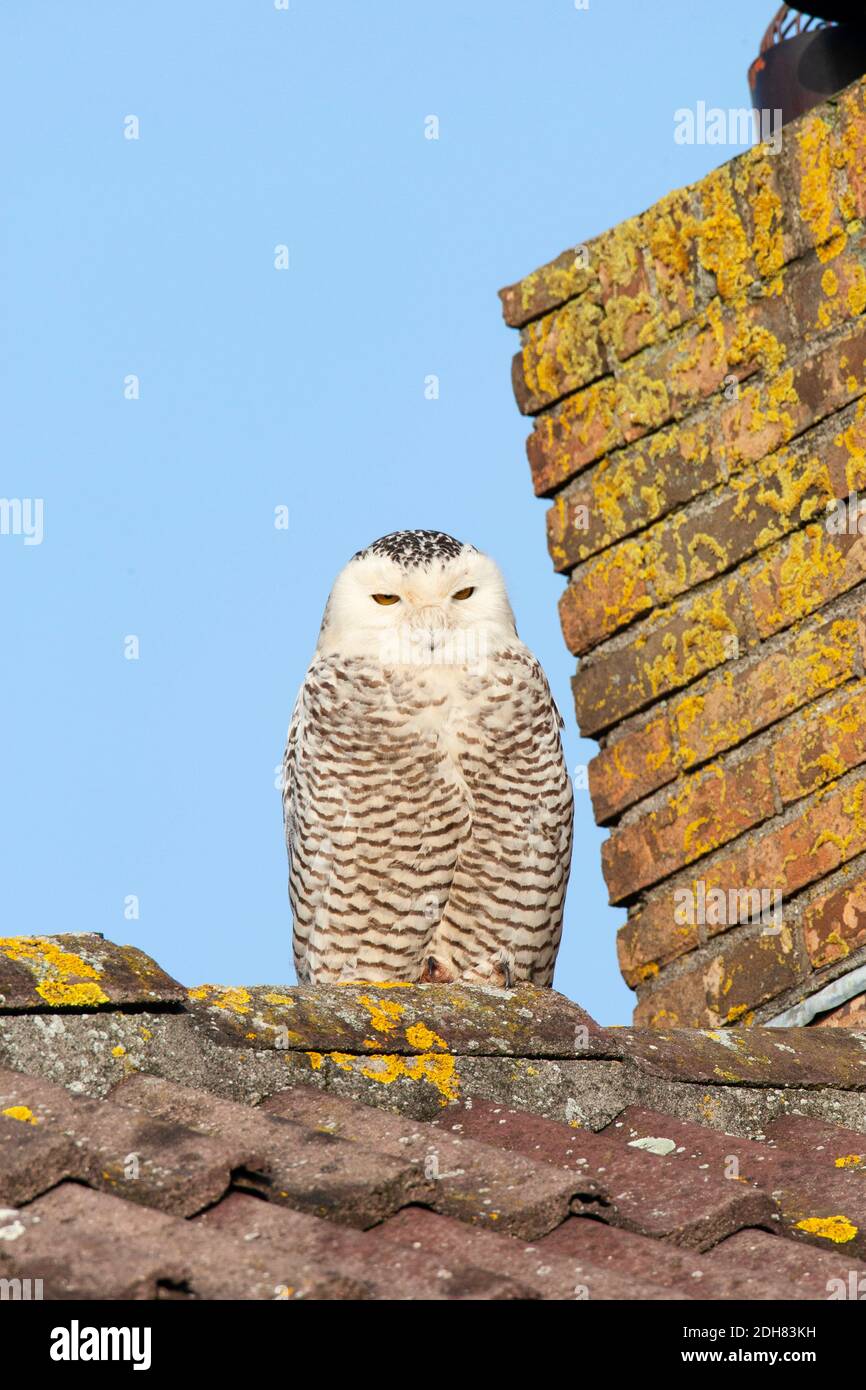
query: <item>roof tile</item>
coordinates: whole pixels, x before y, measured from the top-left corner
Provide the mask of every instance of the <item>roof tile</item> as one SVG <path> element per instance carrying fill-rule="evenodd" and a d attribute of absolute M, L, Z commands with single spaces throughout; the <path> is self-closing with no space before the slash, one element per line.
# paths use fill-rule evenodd
<path fill-rule="evenodd" d="M 866 1271 L 859 1261 L 819 1250 L 758 1229 L 742 1229 L 702 1254 L 595 1221 L 574 1216 L 537 1243 L 543 1256 L 584 1259 L 616 1271 L 618 1277 L 637 1288 L 655 1287 L 663 1298 L 683 1291 L 700 1300 L 784 1300 L 788 1298 L 826 1300 L 834 1279 L 846 1282 L 852 1266 Z"/>
<path fill-rule="evenodd" d="M 429 1202 L 437 1211 L 532 1240 L 563 1220 L 580 1185 L 572 1178 L 532 1159 L 510 1157 L 506 1160 L 497 1149 L 449 1134 L 438 1127 L 306 1087 L 296 1087 L 273 1096 L 263 1103 L 263 1110 L 328 1130 L 332 1134 L 375 1148 L 385 1154 L 399 1155 L 419 1165 L 434 1187 Z"/>
<path fill-rule="evenodd" d="M 486 1268 L 482 1252 L 477 1252 L 475 1261 L 463 1250 L 437 1252 L 437 1258 L 431 1261 L 429 1252 L 414 1249 L 409 1242 L 371 1241 L 372 1232 L 362 1233 L 234 1193 L 192 1223 L 236 1237 L 261 1249 L 288 1250 L 312 1264 L 335 1268 L 364 1284 L 370 1297 L 391 1300 L 533 1299 L 540 1297 L 530 1281 L 522 1280 L 505 1263 L 492 1258 L 490 1268 Z M 491 1237 L 497 1245 L 508 1237 Z M 432 1215 L 436 1223 L 447 1219 Z"/>
<path fill-rule="evenodd" d="M 257 1246 L 218 1232 L 200 1229 L 196 1224 L 67 1182 L 20 1210 L 2 1213 L 3 1239 L 0 1243 L 0 1277 L 43 1279 L 45 1298 L 74 1299 L 190 1297 L 203 1299 L 368 1298 L 369 1290 L 362 1282 L 323 1262 L 310 1262 L 293 1250 Z"/>
<path fill-rule="evenodd" d="M 557 1300 L 860 1298 L 866 1285 L 866 1035 L 850 1029 L 605 1030 L 554 991 L 374 984 L 314 989 L 179 987 L 139 952 L 90 937 L 8 938 L 0 949 L 0 1050 L 11 1068 L 0 1071 L 0 1203 L 0 1277 L 43 1280 L 50 1298 Z"/>
<path fill-rule="evenodd" d="M 195 1018 L 219 1041 L 248 1049 L 400 1055 L 432 1054 L 557 1057 L 617 1056 L 615 1036 L 599 1026 L 583 1009 L 555 991 L 522 984 L 512 991 L 486 986 L 428 985 L 370 983 L 325 986 L 229 988 L 206 984 L 188 991 L 187 1006 Z"/>
<path fill-rule="evenodd" d="M 532 1288 L 545 1300 L 648 1300 L 665 1299 L 672 1296 L 665 1287 L 645 1278 L 639 1283 L 629 1277 L 629 1273 L 588 1257 L 585 1253 L 564 1250 L 561 1257 L 548 1247 L 562 1226 L 530 1245 L 509 1235 L 494 1233 L 418 1207 L 406 1209 L 365 1235 L 365 1240 L 375 1247 L 377 1261 L 384 1245 L 394 1242 L 408 1243 L 426 1259 L 469 1260 L 499 1269 Z M 599 1227 L 601 1223 L 570 1217 L 563 1225 L 579 1224 L 587 1227 Z M 672 1295 L 676 1298 L 689 1298 L 689 1291 L 681 1290 Z M 658 1242 L 646 1241 L 646 1245 L 658 1253 Z"/>
<path fill-rule="evenodd" d="M 0 1142 L 4 1156 L 8 1144 L 12 1157 L 12 1167 L 0 1166 L 0 1201 L 10 1205 L 43 1193 L 62 1177 L 74 1178 L 103 1190 L 119 1192 L 130 1201 L 187 1216 L 221 1197 L 228 1188 L 235 1170 L 252 1170 L 257 1158 L 239 1142 L 208 1138 L 180 1125 L 161 1123 L 151 1115 L 108 1102 L 73 1096 L 68 1090 L 27 1074 L 0 1070 Z M 30 1130 L 40 1137 L 32 1149 L 32 1136 L 21 1143 Z M 255 1186 L 255 1173 L 245 1171 L 246 1180 Z"/>
<path fill-rule="evenodd" d="M 117 1086 L 110 1097 L 115 1104 L 147 1113 L 166 1125 L 180 1126 L 255 1154 L 257 1171 L 266 1179 L 259 1187 L 271 1200 L 360 1227 L 370 1226 L 409 1202 L 424 1200 L 431 1188 L 420 1169 L 405 1158 L 344 1140 L 325 1130 L 220 1098 L 155 1077 L 134 1075 Z"/>
<path fill-rule="evenodd" d="M 644 1072 L 670 1080 L 678 1081 L 806 1088 L 837 1087 L 849 1090 L 866 1090 L 866 1036 L 844 1028 L 824 1030 L 750 1027 L 741 1029 L 700 1030 L 690 1029 L 617 1029 L 616 1035 L 623 1056 L 630 1056 Z"/>
<path fill-rule="evenodd" d="M 85 1010 L 137 1006 L 155 1007 L 180 1004 L 186 997 L 183 988 L 140 950 L 131 946 L 118 946 L 96 933 L 0 937 L 0 1012 L 27 1012 L 61 1009 Z"/>
<path fill-rule="evenodd" d="M 597 1134 L 476 1099 L 436 1123 L 454 1132 L 580 1174 L 579 1201 L 575 1209 L 635 1232 L 703 1250 L 742 1227 L 772 1221 L 776 1206 L 770 1196 L 726 1179 L 721 1168 L 693 1165 L 686 1184 L 681 1168 L 668 1159 L 676 1145 L 668 1133 L 672 1123 L 669 1116 L 648 1116 L 644 1136 L 653 1142 L 636 1146 L 619 1121 Z M 707 1131 L 713 1142 L 720 1143 L 720 1135 Z"/>

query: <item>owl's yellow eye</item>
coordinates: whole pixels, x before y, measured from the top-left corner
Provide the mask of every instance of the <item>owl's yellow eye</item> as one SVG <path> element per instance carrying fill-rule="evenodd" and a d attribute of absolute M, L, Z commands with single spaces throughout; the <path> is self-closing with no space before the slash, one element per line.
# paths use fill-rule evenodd
<path fill-rule="evenodd" d="M 474 586 L 467 587 L 456 592 L 451 597 L 456 600 L 467 600 L 474 592 Z"/>
<path fill-rule="evenodd" d="M 373 594 L 372 597 L 378 604 L 385 605 L 390 605 L 399 602 L 399 596 L 392 594 Z"/>

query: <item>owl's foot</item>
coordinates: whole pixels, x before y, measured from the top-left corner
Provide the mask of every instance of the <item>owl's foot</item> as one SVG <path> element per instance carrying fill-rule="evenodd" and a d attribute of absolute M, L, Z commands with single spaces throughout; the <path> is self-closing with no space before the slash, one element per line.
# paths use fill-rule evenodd
<path fill-rule="evenodd" d="M 425 961 L 423 970 L 419 979 L 419 983 L 451 983 L 455 978 L 455 974 L 433 956 L 428 956 Z"/>
<path fill-rule="evenodd" d="M 488 963 L 480 964 L 463 972 L 460 978 L 462 982 L 488 985 L 509 990 L 515 987 L 513 964 L 509 958 L 503 954 L 495 957 Z"/>

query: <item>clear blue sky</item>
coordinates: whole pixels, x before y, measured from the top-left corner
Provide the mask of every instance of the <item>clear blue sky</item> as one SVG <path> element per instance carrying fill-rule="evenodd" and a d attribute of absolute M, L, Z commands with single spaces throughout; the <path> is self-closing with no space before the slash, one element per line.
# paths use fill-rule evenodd
<path fill-rule="evenodd" d="M 731 148 L 674 144 L 677 107 L 749 104 L 745 73 L 774 5 L 594 0 L 582 11 L 570 0 L 373 0 L 291 0 L 288 12 L 265 0 L 46 1 L 3 7 L 2 158 L 2 496 L 45 499 L 43 544 L 0 535 L 3 744 L 0 809 L 3 929 L 7 934 L 94 931 L 139 945 L 185 983 L 291 983 L 290 924 L 276 766 L 332 577 L 359 546 L 400 527 L 438 527 L 491 552 L 505 569 L 521 634 L 542 660 L 566 716 L 569 765 L 588 762 L 596 745 L 578 740 L 555 602 L 562 586 L 546 555 L 543 502 L 533 497 L 509 371 L 518 336 L 502 324 L 496 290 L 732 156 Z M 605 1023 L 628 1022 L 633 998 L 618 976 L 613 938 L 623 915 L 608 908 L 589 796 L 577 792 L 575 861 L 556 984 Z M 274 270 L 275 245 L 289 246 L 289 270 Z M 440 399 L 425 400 L 424 378 L 439 375 Z M 276 506 L 290 508 L 289 531 L 273 528 Z M 140 400 L 123 398 L 128 375 L 140 377 Z M 426 116 L 439 117 L 440 140 L 424 139 Z M 126 116 L 139 117 L 140 139 L 124 139 Z M 126 636 L 139 637 L 140 659 L 124 659 Z M 139 897 L 140 919 L 124 919 L 127 895 Z"/>

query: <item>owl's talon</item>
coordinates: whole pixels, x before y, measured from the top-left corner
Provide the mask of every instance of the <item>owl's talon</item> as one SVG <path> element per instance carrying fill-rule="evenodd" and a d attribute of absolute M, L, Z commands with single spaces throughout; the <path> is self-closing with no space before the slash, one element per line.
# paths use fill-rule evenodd
<path fill-rule="evenodd" d="M 504 988 L 510 991 L 513 987 L 513 978 L 511 968 L 508 961 L 504 960 L 501 964 L 504 977 Z"/>
<path fill-rule="evenodd" d="M 435 958 L 431 955 L 426 958 L 425 965 L 420 977 L 419 983 L 450 983 L 454 977 L 452 973 Z"/>

